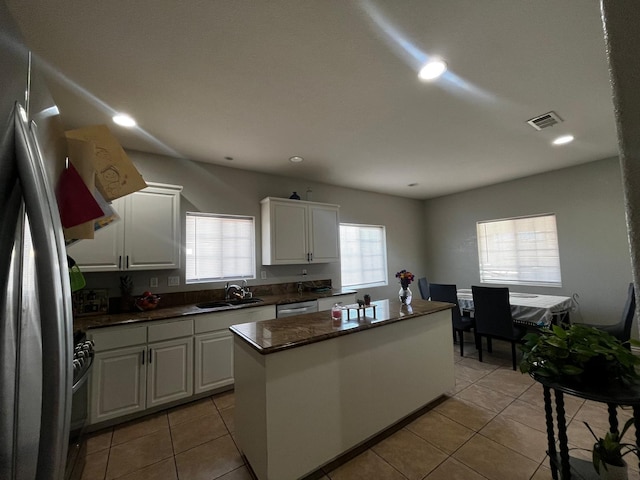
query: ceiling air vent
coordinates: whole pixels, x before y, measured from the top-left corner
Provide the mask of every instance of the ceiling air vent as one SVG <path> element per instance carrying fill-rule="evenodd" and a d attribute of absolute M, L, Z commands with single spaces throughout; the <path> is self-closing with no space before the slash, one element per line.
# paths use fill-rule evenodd
<path fill-rule="evenodd" d="M 541 130 L 545 128 L 551 127 L 563 121 L 555 112 L 552 111 L 533 118 L 527 121 L 527 123 L 537 130 Z"/>

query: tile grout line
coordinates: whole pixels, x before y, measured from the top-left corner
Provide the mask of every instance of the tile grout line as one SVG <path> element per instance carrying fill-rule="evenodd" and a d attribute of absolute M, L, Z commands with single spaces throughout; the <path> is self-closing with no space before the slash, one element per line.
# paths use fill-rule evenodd
<path fill-rule="evenodd" d="M 503 445 L 488 437 L 481 433 L 481 430 L 485 428 L 488 424 L 499 416 L 522 395 L 531 388 L 530 384 L 521 394 L 516 397 L 514 397 L 501 391 L 497 391 L 502 395 L 511 398 L 510 402 L 498 412 L 492 417 L 484 426 L 477 431 L 473 430 L 474 433 L 464 442 L 449 455 L 449 458 L 453 458 L 477 474 L 485 478 L 486 477 L 469 465 L 468 465 L 460 459 L 454 457 L 454 454 L 458 451 L 465 445 L 478 435 L 485 439 L 494 443 L 528 459 L 538 464 L 529 479 L 533 478 L 538 470 L 544 465 L 548 457 L 546 454 L 542 461 L 538 462 L 524 455 L 520 452 L 509 447 L 510 446 Z M 482 376 L 460 391 L 455 394 L 453 398 L 455 398 L 458 394 L 474 385 L 479 381 L 485 378 L 500 369 L 501 366 Z M 482 405 L 477 404 L 471 400 L 468 401 L 478 407 L 485 409 Z M 477 386 L 491 390 L 487 387 L 481 385 Z M 459 401 L 465 401 L 465 399 L 460 398 Z M 523 424 L 521 424 L 527 426 L 529 425 Z"/>

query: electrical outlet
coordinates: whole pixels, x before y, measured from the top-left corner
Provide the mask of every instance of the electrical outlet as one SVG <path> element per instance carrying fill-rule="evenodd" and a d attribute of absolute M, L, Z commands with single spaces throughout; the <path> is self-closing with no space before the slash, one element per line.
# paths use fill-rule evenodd
<path fill-rule="evenodd" d="M 302 273 L 303 277 L 305 275 L 307 275 L 307 271 L 306 269 L 302 269 Z"/>
<path fill-rule="evenodd" d="M 168 279 L 168 286 L 178 286 L 180 285 L 179 276 L 169 276 Z"/>
<path fill-rule="evenodd" d="M 149 286 L 152 287 L 158 287 L 158 277 L 151 277 L 149 282 Z"/>
<path fill-rule="evenodd" d="M 263 270 L 263 271 L 260 272 L 261 279 L 263 280 L 267 279 L 267 272 Z"/>

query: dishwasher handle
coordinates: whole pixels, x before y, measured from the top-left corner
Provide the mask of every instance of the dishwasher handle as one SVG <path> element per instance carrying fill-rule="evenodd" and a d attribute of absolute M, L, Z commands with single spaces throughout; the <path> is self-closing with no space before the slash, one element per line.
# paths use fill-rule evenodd
<path fill-rule="evenodd" d="M 297 302 L 293 302 L 286 304 L 281 304 L 276 306 L 276 318 L 286 317 L 291 316 L 304 314 L 318 312 L 318 305 L 316 300 L 310 300 L 308 301 Z"/>
<path fill-rule="evenodd" d="M 310 313 L 316 311 L 311 307 L 299 307 L 297 308 L 291 308 L 278 310 L 279 315 L 280 314 L 295 314 L 308 312 Z"/>

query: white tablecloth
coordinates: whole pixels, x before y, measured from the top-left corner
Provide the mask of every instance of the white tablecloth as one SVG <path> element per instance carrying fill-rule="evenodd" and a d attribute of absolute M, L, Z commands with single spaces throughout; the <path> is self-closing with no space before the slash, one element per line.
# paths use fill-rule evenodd
<path fill-rule="evenodd" d="M 510 292 L 510 300 L 512 315 L 513 319 L 518 322 L 540 326 L 545 325 L 550 325 L 554 315 L 561 315 L 570 311 L 574 305 L 573 300 L 571 297 Z M 472 293 L 471 289 L 458 289 L 458 301 L 461 309 L 473 311 L 474 307 Z"/>

